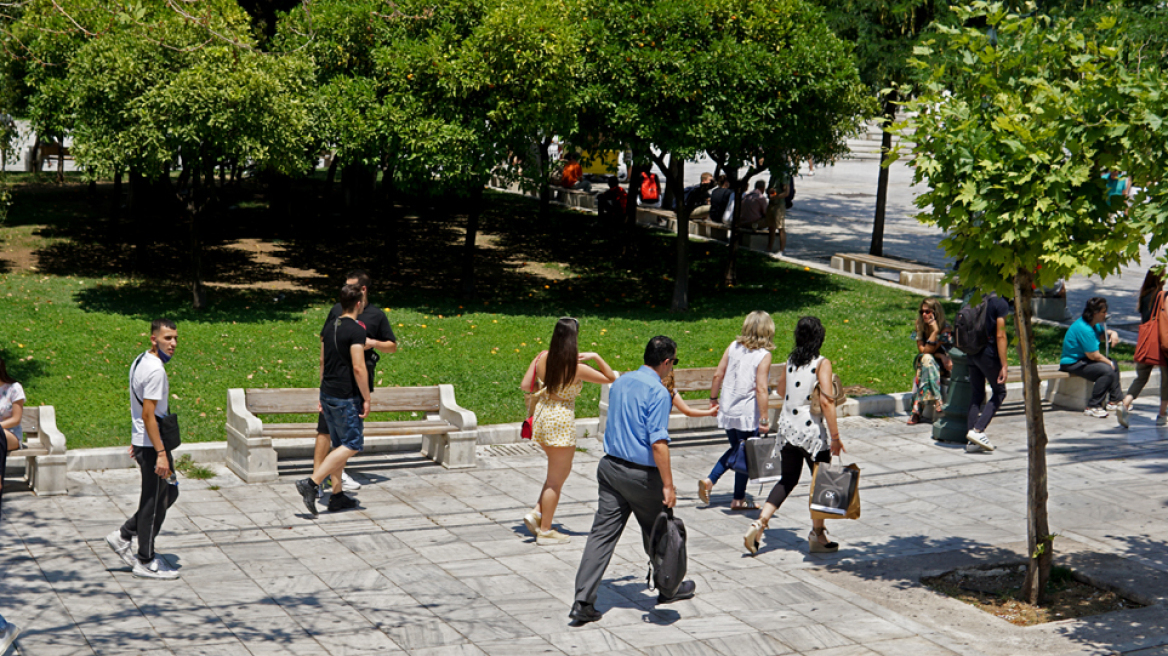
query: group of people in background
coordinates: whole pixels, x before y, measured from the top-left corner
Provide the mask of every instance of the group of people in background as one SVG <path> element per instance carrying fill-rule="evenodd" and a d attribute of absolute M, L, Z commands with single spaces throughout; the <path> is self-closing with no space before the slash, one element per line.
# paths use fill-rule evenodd
<path fill-rule="evenodd" d="M 1168 356 L 1160 353 L 1162 348 L 1168 347 L 1168 312 L 1163 269 L 1158 267 L 1147 272 L 1138 294 L 1138 307 L 1142 325 L 1150 325 L 1152 330 L 1141 330 L 1137 344 L 1136 376 L 1126 392 L 1121 390 L 1119 362 L 1110 355 L 1110 349 L 1119 343 L 1118 332 L 1106 328 L 1108 301 L 1102 297 L 1093 297 L 1086 302 L 1080 316 L 1067 329 L 1062 343 L 1059 370 L 1092 382 L 1092 390 L 1084 411 L 1085 416 L 1105 418 L 1114 412 L 1119 423 L 1125 428 L 1129 426 L 1131 408 L 1147 384 L 1154 368 L 1161 367 L 1160 405 L 1156 420 L 1157 427 L 1168 427 L 1168 385 L 1163 377 Z M 976 353 L 964 353 L 968 362 L 972 398 L 967 417 L 969 449 L 992 451 L 994 447 L 984 432 L 1006 397 L 1006 382 L 1008 375 L 1005 319 L 1012 311 L 1010 303 L 994 294 L 985 294 L 985 346 Z M 919 423 L 928 409 L 940 414 L 943 400 L 942 385 L 954 367 L 948 351 L 954 347 L 953 328 L 946 320 L 943 307 L 936 298 L 926 298 L 920 303 L 914 331 L 918 352 L 913 365 L 914 373 L 909 424 Z M 988 400 L 985 391 L 987 383 L 991 389 Z"/>

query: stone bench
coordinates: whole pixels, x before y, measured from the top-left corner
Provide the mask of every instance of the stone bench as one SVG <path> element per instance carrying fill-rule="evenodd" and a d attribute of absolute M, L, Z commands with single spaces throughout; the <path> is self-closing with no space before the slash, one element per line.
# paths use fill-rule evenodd
<path fill-rule="evenodd" d="M 675 388 L 678 392 L 709 391 L 717 368 L 713 367 L 674 369 Z M 717 427 L 716 417 L 688 417 L 672 408 L 669 423 L 669 430 L 682 430 Z M 773 424 L 777 422 L 777 411 L 782 408 L 783 402 L 781 395 L 774 390 L 782 370 L 780 362 L 779 366 L 772 365 L 768 382 L 770 389 L 768 406 Z M 603 437 L 609 406 L 610 385 L 606 384 L 601 387 L 598 434 Z M 708 396 L 702 399 L 686 400 L 687 405 L 695 409 L 704 410 L 709 408 Z"/>
<path fill-rule="evenodd" d="M 424 420 L 365 421 L 364 432 L 367 445 L 372 438 L 391 438 L 377 450 L 400 451 L 419 447 L 423 455 L 449 469 L 476 467 L 477 418 L 474 413 L 457 405 L 452 384 L 424 387 L 399 387 L 376 389 L 371 396 L 371 412 L 409 412 L 424 413 Z M 318 414 L 319 389 L 228 389 L 227 426 L 227 467 L 248 484 L 277 480 L 277 454 L 272 440 L 286 438 L 315 438 L 317 423 L 264 423 L 258 415 L 295 414 Z"/>
<path fill-rule="evenodd" d="M 28 484 L 38 496 L 54 496 L 67 494 L 67 465 L 65 436 L 57 429 L 54 406 L 24 407 L 21 421 L 21 425 L 25 439 L 25 447 L 19 451 L 9 453 L 9 460 L 22 457 L 26 459 L 26 475 Z"/>
<path fill-rule="evenodd" d="M 893 270 L 899 272 L 899 284 L 940 296 L 949 297 L 949 285 L 944 282 L 945 272 L 927 265 L 875 256 L 864 253 L 837 253 L 831 257 L 831 268 L 863 276 L 873 276 L 877 268 Z"/>
<path fill-rule="evenodd" d="M 579 190 L 569 189 L 556 185 L 551 185 L 550 190 L 552 200 L 572 208 L 588 209 L 593 211 L 597 210 L 596 194 Z"/>

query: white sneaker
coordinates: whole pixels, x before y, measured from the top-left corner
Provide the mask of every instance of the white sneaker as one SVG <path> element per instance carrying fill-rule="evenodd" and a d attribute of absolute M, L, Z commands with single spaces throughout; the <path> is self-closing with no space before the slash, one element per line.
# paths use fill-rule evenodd
<path fill-rule="evenodd" d="M 967 434 L 967 439 L 974 444 L 986 451 L 993 451 L 995 448 L 984 433 L 971 430 Z"/>
<path fill-rule="evenodd" d="M 1118 412 L 1123 403 L 1119 402 L 1108 402 L 1104 408 L 1109 412 Z"/>
<path fill-rule="evenodd" d="M 539 531 L 536 541 L 539 546 L 544 546 L 570 543 L 570 536 L 553 529 L 546 531 Z"/>
<path fill-rule="evenodd" d="M 133 575 L 140 578 L 145 578 L 163 580 L 174 580 L 179 578 L 178 572 L 170 567 L 166 562 L 159 557 L 155 556 L 153 560 L 148 563 L 142 563 L 139 559 L 136 563 L 132 571 Z"/>
<path fill-rule="evenodd" d="M 1084 414 L 1087 416 L 1099 418 L 1104 418 L 1108 417 L 1108 411 L 1101 407 L 1089 407 L 1084 410 Z"/>
<path fill-rule="evenodd" d="M 5 623 L 0 629 L 0 654 L 4 654 L 15 641 L 20 633 L 20 629 L 16 625 L 9 623 Z"/>
<path fill-rule="evenodd" d="M 342 492 L 356 491 L 361 489 L 362 485 L 346 473 L 342 471 L 341 476 Z M 331 476 L 322 483 L 322 484 L 318 493 L 318 499 L 323 495 L 323 491 L 327 488 L 331 489 L 332 485 Z"/>
<path fill-rule="evenodd" d="M 116 554 L 117 554 L 132 570 L 139 561 L 133 553 L 133 545 L 132 540 L 123 540 L 120 535 L 120 529 L 116 529 L 105 537 L 105 541 Z M 0 654 L 4 653 L 0 650 Z"/>

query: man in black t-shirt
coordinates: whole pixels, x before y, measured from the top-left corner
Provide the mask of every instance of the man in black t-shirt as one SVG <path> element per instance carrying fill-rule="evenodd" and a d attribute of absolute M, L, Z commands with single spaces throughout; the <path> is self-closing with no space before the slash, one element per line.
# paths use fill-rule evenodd
<path fill-rule="evenodd" d="M 397 350 L 396 339 L 388 318 L 383 310 L 368 303 L 368 290 L 371 285 L 371 279 L 366 271 L 358 269 L 348 272 L 346 284 L 354 284 L 361 287 L 363 308 L 357 316 L 357 322 L 365 328 L 367 337 L 365 345 L 365 361 L 370 392 L 374 389 L 375 369 L 381 353 L 391 354 Z M 318 417 L 317 437 L 314 452 L 314 467 L 319 466 L 328 454 L 332 446 L 328 428 L 322 412 Z M 354 491 L 360 488 L 360 484 L 342 471 L 332 478 L 332 489 L 335 495 L 345 491 Z M 343 314 L 339 302 L 331 310 L 324 324 L 325 328 Z M 322 355 L 324 329 L 322 326 Z"/>
<path fill-rule="evenodd" d="M 333 449 L 319 466 L 315 466 L 312 476 L 297 482 L 297 490 L 302 496 L 306 507 L 313 517 L 317 516 L 316 502 L 318 489 L 323 480 L 331 475 L 339 480 L 339 473 L 349 458 L 363 449 L 363 420 L 369 414 L 371 400 L 365 358 L 366 331 L 356 320 L 363 307 L 364 294 L 359 286 L 346 284 L 341 290 L 340 301 L 343 311 L 342 315 L 326 325 L 322 333 L 322 347 L 320 405 L 327 424 Z M 337 510 L 355 507 L 357 503 L 339 491 L 330 498 L 329 510 Z"/>
<path fill-rule="evenodd" d="M 967 414 L 967 438 L 972 447 L 991 452 L 995 448 L 984 433 L 986 429 L 1006 397 L 1007 357 L 1007 341 L 1004 321 L 1011 311 L 1010 303 L 991 292 L 984 300 L 987 304 L 985 330 L 986 345 L 978 354 L 967 354 L 969 365 L 969 377 L 971 388 L 971 404 Z M 986 401 L 985 385 L 988 381 L 991 389 L 990 400 Z"/>

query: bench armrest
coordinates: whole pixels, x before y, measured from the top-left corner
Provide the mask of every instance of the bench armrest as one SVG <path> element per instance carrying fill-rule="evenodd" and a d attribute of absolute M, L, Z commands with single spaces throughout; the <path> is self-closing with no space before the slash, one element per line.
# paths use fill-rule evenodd
<path fill-rule="evenodd" d="M 55 417 L 55 408 L 51 406 L 39 406 L 38 431 L 42 445 L 48 449 L 50 455 L 62 455 L 66 453 L 66 438 L 57 427 Z"/>
<path fill-rule="evenodd" d="M 439 417 L 462 431 L 473 430 L 477 429 L 477 418 L 474 413 L 459 406 L 455 399 L 454 386 L 449 384 L 438 384 L 440 398 L 439 403 Z"/>
<path fill-rule="evenodd" d="M 227 391 L 227 424 L 246 437 L 258 437 L 262 435 L 262 422 L 247 408 L 245 392 L 242 388 L 232 388 Z"/>

